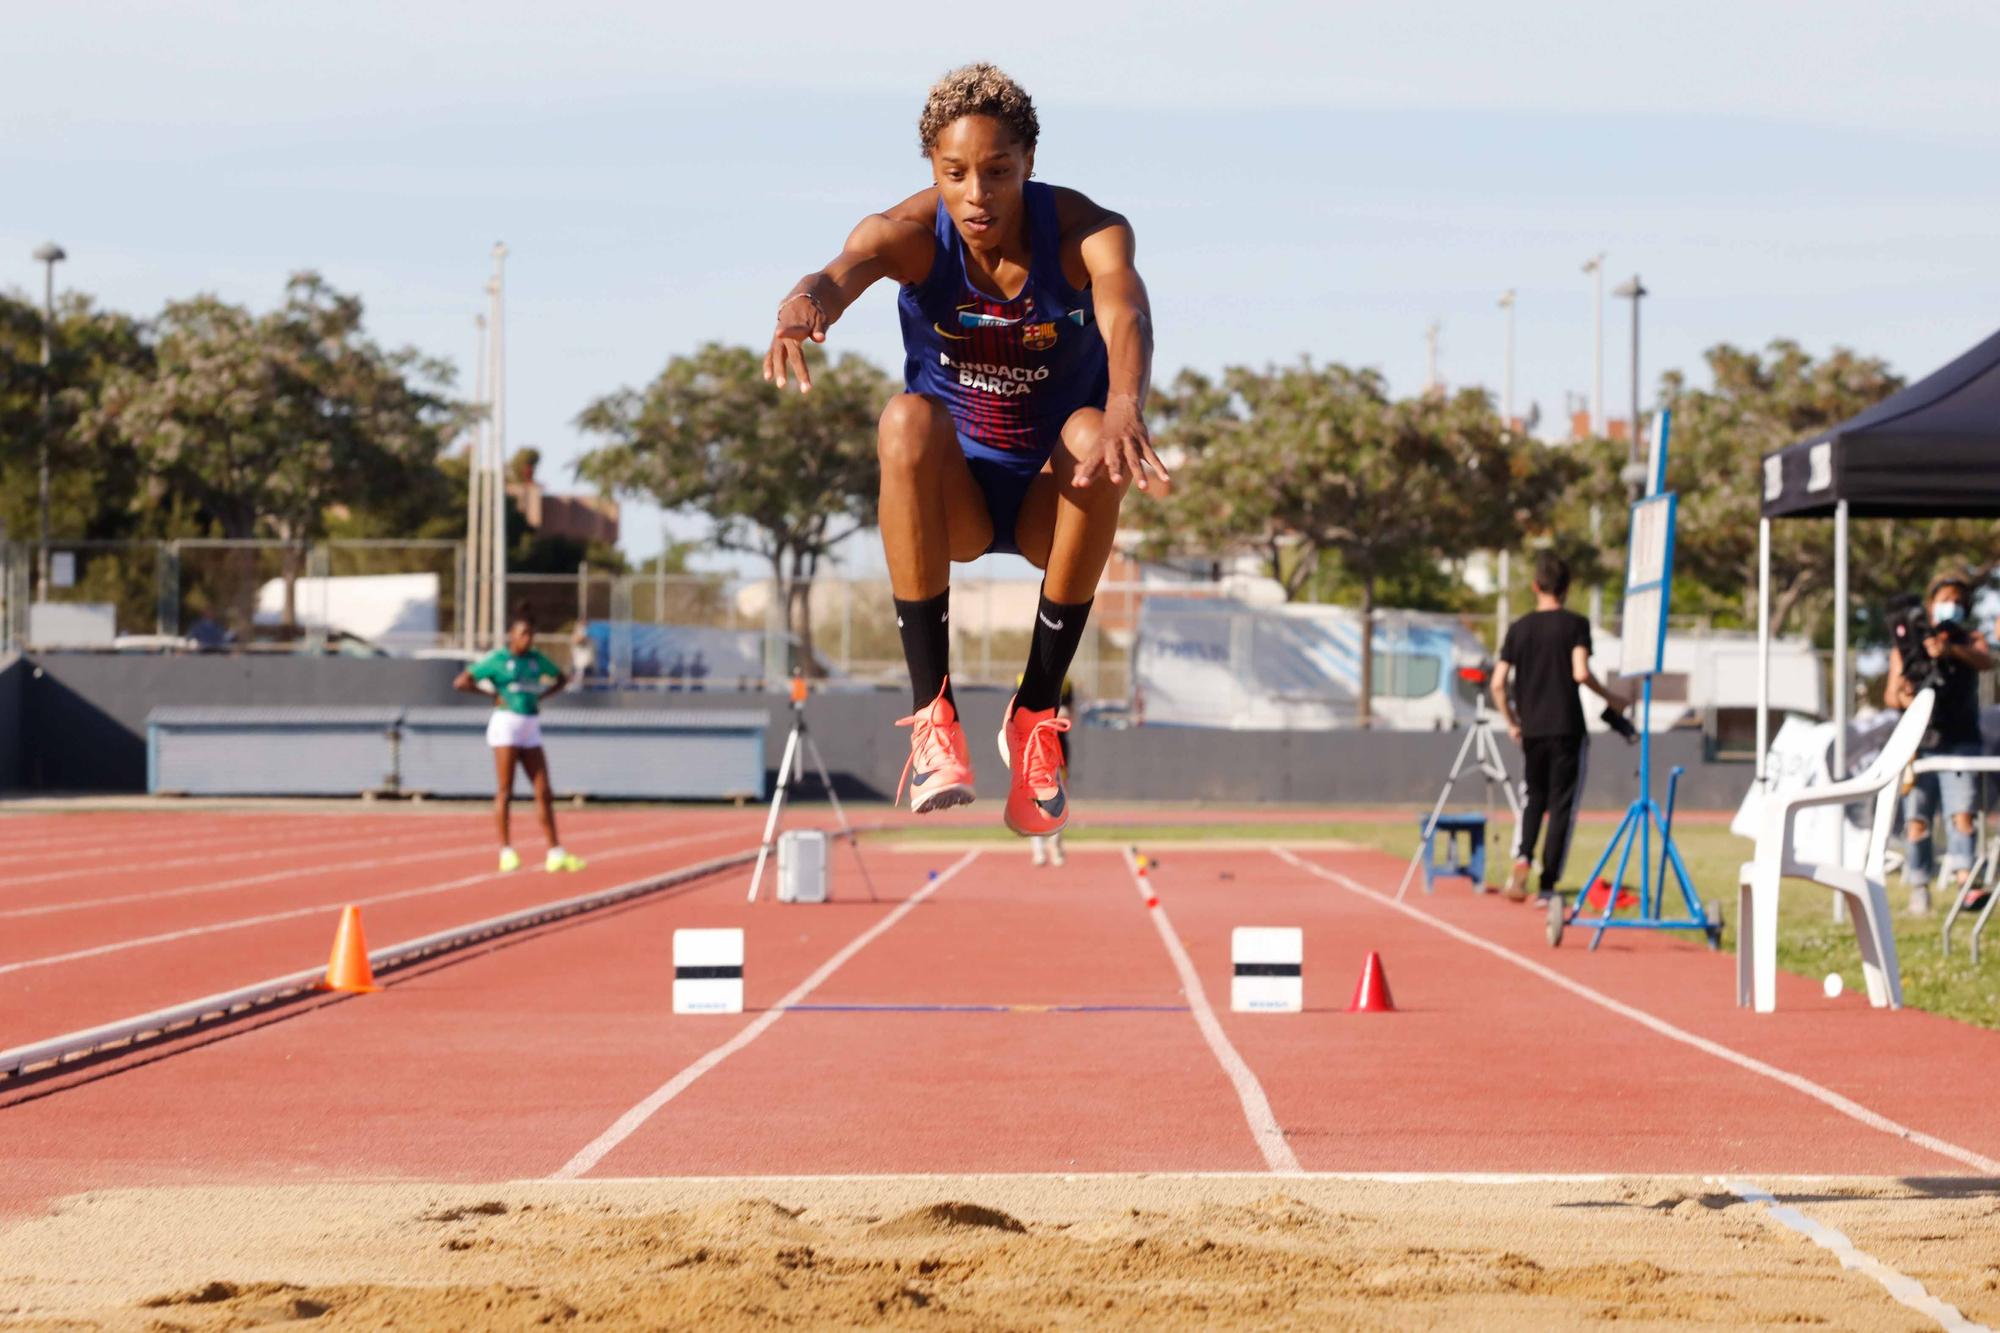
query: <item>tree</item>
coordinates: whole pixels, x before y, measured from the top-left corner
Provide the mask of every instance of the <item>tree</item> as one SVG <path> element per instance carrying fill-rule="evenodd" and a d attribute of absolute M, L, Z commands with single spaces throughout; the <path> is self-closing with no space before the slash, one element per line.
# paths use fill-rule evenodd
<path fill-rule="evenodd" d="M 578 418 L 580 428 L 610 440 L 580 460 L 578 475 L 623 494 L 650 498 L 668 510 L 696 511 L 712 520 L 717 547 L 755 553 L 766 560 L 800 651 L 800 668 L 814 671 L 809 596 L 822 557 L 838 542 L 875 522 L 877 486 L 876 421 L 894 386 L 881 371 L 852 353 L 830 361 L 815 349 L 811 394 L 781 392 L 762 378 L 759 355 L 749 349 L 709 343 L 691 356 L 675 357 L 644 391 L 625 389 L 591 403 Z"/>
<path fill-rule="evenodd" d="M 1355 584 L 1363 626 L 1371 625 L 1378 587 L 1387 579 L 1519 540 L 1522 531 L 1545 526 L 1555 499 L 1574 471 L 1561 457 L 1508 433 L 1484 391 L 1393 401 L 1379 372 L 1306 362 L 1280 369 L 1227 371 L 1220 383 L 1185 373 L 1161 400 L 1161 438 L 1184 454 L 1176 492 L 1153 521 L 1151 550 L 1255 548 L 1290 598 L 1296 597 L 1328 555 Z M 1373 633 L 1361 633 L 1359 722 L 1372 720 Z"/>
<path fill-rule="evenodd" d="M 1821 431 L 1875 404 L 1903 386 L 1884 361 L 1840 348 L 1817 360 L 1790 339 L 1772 341 L 1763 354 L 1721 344 L 1704 354 L 1713 387 L 1690 389 L 1678 371 L 1663 377 L 1663 397 L 1674 410 L 1668 482 L 1681 495 L 1676 542 L 1677 588 L 1692 582 L 1720 604 L 1739 611 L 1743 624 L 1754 623 L 1762 455 Z M 1927 520 L 1900 522 L 1876 521 L 1854 525 L 1851 556 L 1852 594 L 1864 608 L 1877 608 L 1891 596 L 1921 586 L 1944 560 L 1968 560 L 1981 578 L 1995 561 L 1995 525 L 1989 522 Z M 1817 636 L 1830 625 L 1832 558 L 1826 524 L 1792 519 L 1772 525 L 1772 625 L 1775 633 L 1801 620 L 1808 633 Z M 1616 530 L 1625 529 L 1621 510 Z"/>
<path fill-rule="evenodd" d="M 286 563 L 285 625 L 296 624 L 292 592 L 306 543 L 324 535 L 330 507 L 388 504 L 435 481 L 439 456 L 466 411 L 445 397 L 451 368 L 410 348 L 384 350 L 364 335 L 362 301 L 334 290 L 314 273 L 299 273 L 289 281 L 282 307 L 260 316 L 207 295 L 170 304 L 156 323 L 155 363 L 149 371 L 123 370 L 107 378 L 98 403 L 82 422 L 86 434 L 131 448 L 164 501 L 183 506 L 192 525 L 230 538 L 277 537 L 292 549 Z"/>
<path fill-rule="evenodd" d="M 41 403 L 45 375 L 39 361 L 43 316 L 39 303 L 0 294 L 0 530 L 13 540 L 32 539 L 39 533 L 38 469 L 45 433 L 51 462 L 51 532 L 61 539 L 119 539 L 143 533 L 143 480 L 132 451 L 116 447 L 100 448 L 78 435 L 78 421 L 96 400 L 107 377 L 121 371 L 143 374 L 150 370 L 151 353 L 142 324 L 128 316 L 96 308 L 85 295 L 68 294 L 57 307 L 47 379 L 52 407 L 45 432 Z"/>

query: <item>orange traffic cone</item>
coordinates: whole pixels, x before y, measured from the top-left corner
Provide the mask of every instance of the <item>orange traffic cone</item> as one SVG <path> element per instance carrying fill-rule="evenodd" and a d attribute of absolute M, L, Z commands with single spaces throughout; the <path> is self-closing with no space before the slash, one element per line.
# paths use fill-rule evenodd
<path fill-rule="evenodd" d="M 374 982 L 362 928 L 360 909 L 351 905 L 343 908 L 331 953 L 326 976 L 319 989 L 351 993 L 369 993 L 381 989 Z"/>
<path fill-rule="evenodd" d="M 1348 1009 L 1349 1013 L 1378 1013 L 1395 1011 L 1389 988 L 1379 954 L 1371 950 L 1366 957 L 1363 970 Z"/>

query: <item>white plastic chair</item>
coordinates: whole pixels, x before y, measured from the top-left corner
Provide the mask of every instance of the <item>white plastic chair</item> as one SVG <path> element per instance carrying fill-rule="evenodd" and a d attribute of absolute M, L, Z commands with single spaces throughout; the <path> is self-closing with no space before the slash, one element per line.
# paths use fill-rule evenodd
<path fill-rule="evenodd" d="M 1867 770 L 1844 781 L 1768 798 L 1754 860 L 1740 867 L 1737 951 L 1737 1000 L 1763 1014 L 1775 1011 L 1777 926 L 1780 888 L 1784 879 L 1806 879 L 1848 896 L 1870 1002 L 1876 1007 L 1902 1007 L 1900 971 L 1884 881 L 1884 859 L 1895 818 L 1903 772 L 1912 762 L 1928 728 L 1936 694 L 1927 689 L 1917 695 Z M 1848 804 L 1873 797 L 1873 819 L 1862 867 L 1800 861 L 1794 854 L 1794 831 L 1798 813 L 1809 808 Z"/>

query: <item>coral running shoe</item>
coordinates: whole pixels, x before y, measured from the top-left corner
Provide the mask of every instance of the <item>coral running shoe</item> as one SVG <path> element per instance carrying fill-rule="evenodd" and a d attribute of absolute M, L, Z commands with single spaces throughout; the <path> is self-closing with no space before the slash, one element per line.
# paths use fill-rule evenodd
<path fill-rule="evenodd" d="M 1068 813 L 1060 735 L 1070 729 L 1070 721 L 1058 717 L 1056 708 L 1033 711 L 1019 708 L 1011 701 L 999 737 L 1000 752 L 1010 763 L 1011 779 L 1005 813 L 1006 826 L 1021 836 L 1040 837 L 1059 833 L 1067 823 Z"/>
<path fill-rule="evenodd" d="M 906 785 L 910 793 L 910 811 L 918 815 L 971 803 L 975 797 L 968 744 L 953 705 L 943 686 L 933 703 L 896 723 L 897 727 L 912 727 L 911 753 L 900 780 L 895 800 L 900 801 Z"/>

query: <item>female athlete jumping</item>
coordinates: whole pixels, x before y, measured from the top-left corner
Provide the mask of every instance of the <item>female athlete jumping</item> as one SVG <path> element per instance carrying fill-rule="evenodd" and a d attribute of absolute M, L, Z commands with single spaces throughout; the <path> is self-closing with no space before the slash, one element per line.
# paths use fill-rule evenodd
<path fill-rule="evenodd" d="M 898 724 L 912 727 L 912 750 L 904 775 L 917 814 L 973 800 L 971 761 L 947 675 L 949 566 L 993 551 L 1018 552 L 1045 573 L 1027 665 L 1000 732 L 1000 751 L 1012 769 L 1005 823 L 1024 837 L 1054 834 L 1069 818 L 1060 750 L 1059 694 L 1112 546 L 1122 499 L 1131 480 L 1164 496 L 1169 483 L 1143 420 L 1153 349 L 1149 298 L 1134 265 L 1134 236 L 1128 221 L 1077 192 L 1031 181 L 1039 127 L 1031 99 L 991 64 L 972 64 L 949 73 L 932 88 L 919 122 L 920 145 L 932 168 L 933 186 L 859 223 L 834 261 L 801 280 L 782 301 L 763 372 L 782 388 L 792 376 L 803 393 L 812 386 L 801 345 L 825 340 L 827 328 L 877 279 L 895 279 L 905 352 L 905 392 L 891 399 L 879 422 L 880 523 L 916 711 Z"/>

